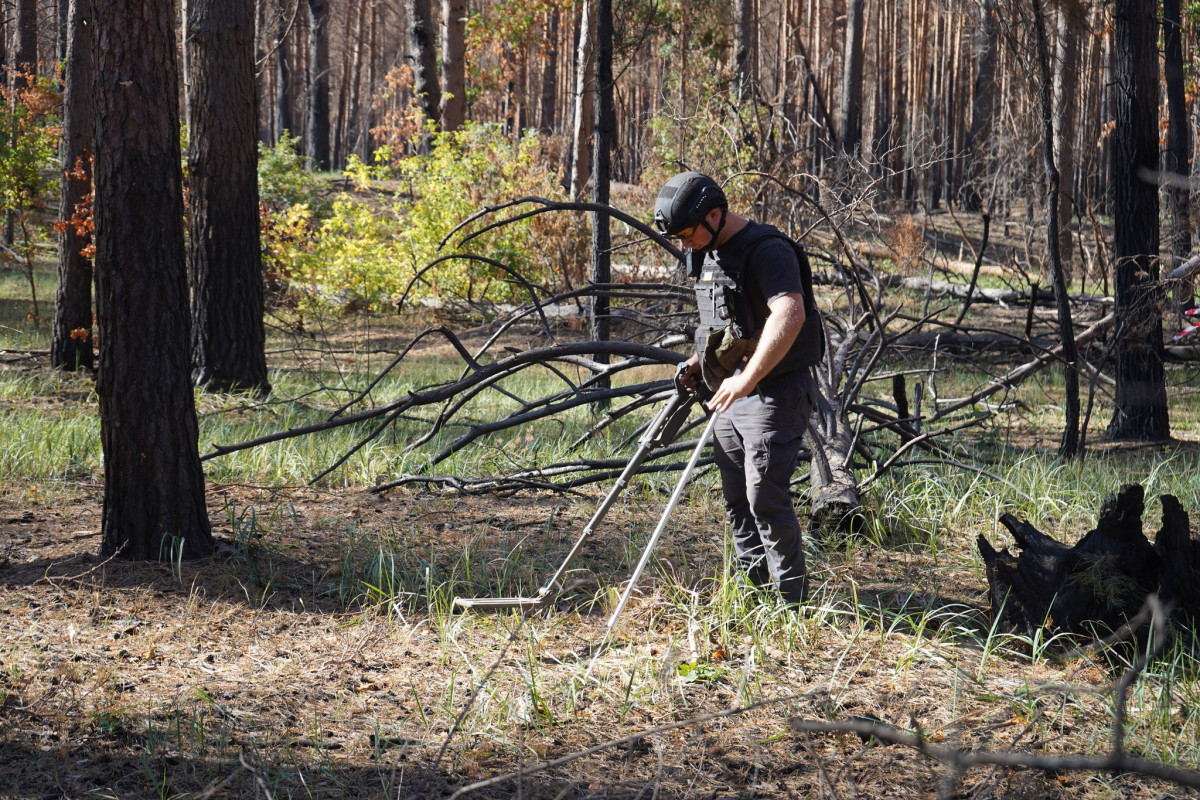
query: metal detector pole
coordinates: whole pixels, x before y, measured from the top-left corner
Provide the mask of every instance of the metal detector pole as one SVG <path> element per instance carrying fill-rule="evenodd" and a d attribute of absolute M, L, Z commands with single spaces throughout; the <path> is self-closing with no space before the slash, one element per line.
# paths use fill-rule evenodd
<path fill-rule="evenodd" d="M 639 448 L 615 482 L 557 571 L 539 593 L 539 597 L 548 595 L 560 588 L 566 572 L 585 543 L 595 531 L 613 503 L 624 491 L 652 450 L 672 441 L 683 419 L 679 414 L 681 409 L 685 417 L 690 410 L 691 400 L 680 393 L 670 400 L 648 428 L 639 442 Z M 666 429 L 674 426 L 665 437 Z"/>
<path fill-rule="evenodd" d="M 651 452 L 674 441 L 690 413 L 691 406 L 698 398 L 697 393 L 687 389 L 676 382 L 674 393 L 652 421 L 639 440 L 639 447 L 618 478 L 558 569 L 533 597 L 470 598 L 458 597 L 454 600 L 455 607 L 497 610 L 517 608 L 531 610 L 541 608 L 552 602 L 560 590 L 567 571 L 587 540 L 591 537 L 610 508 L 627 487 Z"/>
<path fill-rule="evenodd" d="M 627 587 L 609 621 L 604 638 L 610 636 L 635 587 L 641 574 L 648 562 L 657 541 L 665 529 L 670 516 L 681 497 L 695 467 L 715 428 L 720 412 L 714 410 L 677 484 L 657 526 L 648 540 L 640 559 L 631 576 Z"/>

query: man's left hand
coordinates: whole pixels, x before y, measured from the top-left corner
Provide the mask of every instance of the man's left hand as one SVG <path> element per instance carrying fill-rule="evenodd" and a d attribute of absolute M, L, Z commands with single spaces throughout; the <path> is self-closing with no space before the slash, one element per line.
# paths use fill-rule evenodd
<path fill-rule="evenodd" d="M 720 412 L 726 412 L 735 401 L 750 394 L 756 387 L 757 381 L 749 376 L 742 373 L 737 373 L 723 381 L 706 405 L 709 410 Z"/>

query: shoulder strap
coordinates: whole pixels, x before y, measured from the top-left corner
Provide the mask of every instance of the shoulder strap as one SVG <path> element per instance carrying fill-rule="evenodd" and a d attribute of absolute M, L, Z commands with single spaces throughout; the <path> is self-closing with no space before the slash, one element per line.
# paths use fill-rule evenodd
<path fill-rule="evenodd" d="M 774 226 L 761 223 L 756 223 L 746 232 L 747 238 L 745 245 L 748 251 L 763 241 L 773 238 L 781 239 L 789 244 L 795 253 L 799 264 L 806 313 L 810 313 L 816 310 L 815 299 L 813 295 L 811 267 L 805 251 L 801 245 Z"/>

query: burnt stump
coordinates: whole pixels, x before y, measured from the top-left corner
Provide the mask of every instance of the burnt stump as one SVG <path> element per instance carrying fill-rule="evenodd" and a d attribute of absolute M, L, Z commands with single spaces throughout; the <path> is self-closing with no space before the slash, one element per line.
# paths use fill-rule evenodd
<path fill-rule="evenodd" d="M 1145 492 L 1140 484 L 1127 484 L 1104 501 L 1096 527 L 1071 546 L 1061 543 L 1011 514 L 1003 514 L 999 521 L 1010 531 L 1020 551 L 1015 557 L 1007 549 L 997 550 L 981 534 L 976 541 L 985 566 L 993 619 L 1010 632 L 1031 635 L 1040 628 L 1091 637 L 1113 632 L 1139 613 L 1147 596 L 1154 593 L 1170 611 L 1174 621 L 1191 630 L 1200 612 L 1200 542 L 1191 536 L 1188 514 L 1174 495 L 1161 495 L 1162 524 L 1152 543 L 1142 532 Z"/>

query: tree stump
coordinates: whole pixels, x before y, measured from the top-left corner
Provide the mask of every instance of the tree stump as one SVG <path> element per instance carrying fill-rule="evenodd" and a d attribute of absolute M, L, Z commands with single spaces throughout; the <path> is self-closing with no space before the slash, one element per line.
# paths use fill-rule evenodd
<path fill-rule="evenodd" d="M 1007 512 L 999 518 L 1015 539 L 1021 552 L 1015 557 L 1006 549 L 996 551 L 982 534 L 976 540 L 986 568 L 993 619 L 1012 632 L 1030 636 L 1040 628 L 1091 637 L 1113 632 L 1139 612 L 1147 595 L 1155 593 L 1177 621 L 1191 629 L 1200 611 L 1200 542 L 1191 537 L 1188 515 L 1174 495 L 1161 495 L 1162 525 L 1152 544 L 1143 533 L 1144 489 L 1140 484 L 1128 484 L 1104 501 L 1096 528 L 1069 547 Z"/>

